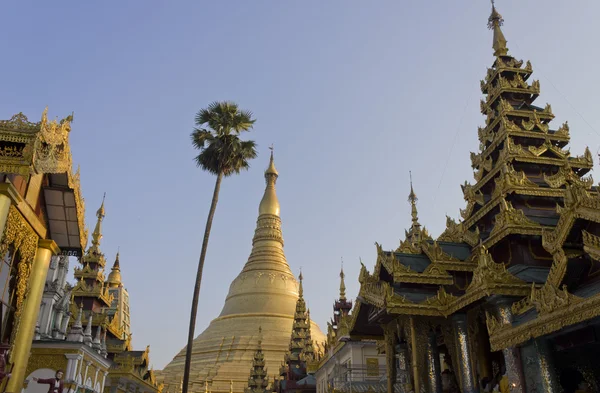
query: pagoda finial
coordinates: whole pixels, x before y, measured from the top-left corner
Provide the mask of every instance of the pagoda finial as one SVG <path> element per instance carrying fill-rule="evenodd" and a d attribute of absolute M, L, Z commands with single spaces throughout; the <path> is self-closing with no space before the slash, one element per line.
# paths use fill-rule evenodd
<path fill-rule="evenodd" d="M 499 12 L 495 9 L 495 1 L 491 0 L 492 6 L 492 10 L 490 15 L 488 19 L 488 28 L 494 31 L 493 40 L 493 47 L 495 56 L 506 56 L 508 52 L 507 43 L 501 28 L 504 22 L 504 20 Z"/>
<path fill-rule="evenodd" d="M 278 172 L 275 167 L 273 152 L 273 146 L 268 147 L 271 151 L 269 166 L 264 174 L 266 182 L 266 188 L 262 199 L 259 206 L 259 215 L 267 214 L 279 216 L 280 211 L 280 207 L 276 193 L 275 186 L 278 176 Z"/>
<path fill-rule="evenodd" d="M 415 192 L 414 192 L 412 180 L 412 175 L 411 171 L 409 171 L 410 183 L 410 193 L 408 199 L 411 205 L 411 212 L 413 227 L 416 226 L 420 226 L 418 222 L 418 214 L 417 210 L 416 203 L 418 199 Z"/>
<path fill-rule="evenodd" d="M 120 251 L 118 251 L 116 255 L 116 258 L 110 273 L 107 279 L 107 283 L 108 283 L 110 287 L 117 287 L 121 285 L 122 283 L 121 279 L 120 265 L 120 261 L 119 259 L 120 255 Z"/>
<path fill-rule="evenodd" d="M 300 268 L 300 273 L 298 277 L 299 279 L 299 298 L 303 298 L 303 285 L 302 280 L 303 282 L 302 268 Z"/>
<path fill-rule="evenodd" d="M 105 215 L 105 210 L 104 206 L 106 193 L 104 193 L 101 206 L 96 213 L 97 218 L 97 222 L 94 230 L 92 234 L 92 245 L 91 249 L 99 253 L 100 240 L 102 239 L 102 222 Z"/>
<path fill-rule="evenodd" d="M 346 288 L 344 280 L 345 276 L 343 269 L 343 259 L 342 257 L 341 263 L 340 280 L 340 300 L 346 300 L 346 296 L 345 292 Z"/>

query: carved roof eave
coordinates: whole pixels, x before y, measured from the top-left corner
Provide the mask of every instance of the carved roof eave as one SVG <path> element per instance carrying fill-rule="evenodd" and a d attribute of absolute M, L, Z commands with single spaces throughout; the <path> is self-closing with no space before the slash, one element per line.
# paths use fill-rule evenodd
<path fill-rule="evenodd" d="M 566 144 L 570 141 L 570 136 L 567 132 L 558 130 L 551 133 L 538 130 L 532 130 L 530 131 L 522 129 L 516 130 L 508 130 L 503 128 L 497 132 L 489 131 L 487 126 L 480 136 L 480 142 L 491 142 L 480 155 L 481 160 L 486 160 L 495 150 L 501 143 L 505 141 L 507 137 L 522 137 L 536 139 L 540 139 L 563 143 Z M 487 136 L 491 134 L 491 139 Z"/>
<path fill-rule="evenodd" d="M 452 285 L 454 281 L 452 276 L 448 274 L 431 274 L 412 272 L 414 273 L 398 273 L 394 275 L 394 283 L 407 283 L 422 284 L 445 285 Z"/>
<path fill-rule="evenodd" d="M 522 87 L 503 87 L 494 91 L 494 95 L 488 95 L 486 101 L 481 103 L 481 111 L 484 115 L 489 107 L 490 108 L 504 93 L 509 93 L 528 94 L 532 96 L 531 102 L 533 101 L 538 97 L 540 93 L 540 89 L 538 84 L 538 87 L 530 86 L 526 88 Z"/>
<path fill-rule="evenodd" d="M 389 297 L 386 301 L 385 309 L 388 314 L 399 315 L 432 316 L 447 317 L 472 304 L 485 297 L 493 295 L 514 296 L 527 296 L 530 291 L 530 287 L 528 283 L 523 282 L 521 283 L 488 283 L 468 291 L 463 295 L 459 297 L 448 295 L 453 300 L 439 304 L 436 295 L 416 304 L 397 294 Z M 369 302 L 373 307 L 383 308 Z"/>
<path fill-rule="evenodd" d="M 511 154 L 504 160 L 499 160 L 491 171 L 487 173 L 472 186 L 473 193 L 479 191 L 481 187 L 487 183 L 501 171 L 503 165 L 515 161 L 528 163 L 554 165 L 561 167 L 566 163 L 573 168 L 591 170 L 593 167 L 593 163 L 583 162 L 583 159 L 569 159 L 568 161 L 563 159 L 532 156 L 520 156 Z"/>
<path fill-rule="evenodd" d="M 550 313 L 539 315 L 533 319 L 515 327 L 511 325 L 501 325 L 494 331 L 490 332 L 490 340 L 492 351 L 495 351 L 521 344 L 531 339 L 547 335 L 565 328 L 594 318 L 600 316 L 600 293 L 591 297 L 556 309 Z"/>
<path fill-rule="evenodd" d="M 469 228 L 484 217 L 497 206 L 506 195 L 511 194 L 515 194 L 528 196 L 549 197 L 560 198 L 564 197 L 564 189 L 540 188 L 525 187 L 513 186 L 505 189 L 501 194 L 497 195 L 471 216 L 466 219 L 463 223 L 466 228 Z"/>
<path fill-rule="evenodd" d="M 542 239 L 543 247 L 551 254 L 556 253 L 563 245 L 574 223 L 578 219 L 584 219 L 595 222 L 600 223 L 600 196 L 594 192 L 591 196 L 589 192 L 581 187 L 573 186 L 568 191 L 570 196 L 568 201 L 565 195 L 565 207 L 561 207 L 557 204 L 557 210 L 560 216 L 559 220 L 556 226 L 553 230 L 544 232 Z"/>
<path fill-rule="evenodd" d="M 488 88 L 492 86 L 490 85 L 497 77 L 500 73 L 505 72 L 512 72 L 522 74 L 524 80 L 527 80 L 532 73 L 533 73 L 533 69 L 531 68 L 531 64 L 529 60 L 524 68 L 516 67 L 510 67 L 505 65 L 501 65 L 498 67 L 489 68 L 487 74 L 483 83 L 480 83 L 481 90 L 483 94 L 487 94 Z M 493 71 L 490 74 L 489 70 Z"/>

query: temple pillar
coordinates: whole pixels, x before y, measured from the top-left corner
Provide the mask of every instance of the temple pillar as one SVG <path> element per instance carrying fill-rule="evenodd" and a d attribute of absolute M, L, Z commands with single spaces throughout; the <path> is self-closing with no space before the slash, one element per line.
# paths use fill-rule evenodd
<path fill-rule="evenodd" d="M 476 338 L 477 342 L 477 359 L 479 375 L 480 379 L 487 378 L 492 379 L 492 368 L 491 361 L 490 357 L 491 351 L 489 340 L 489 336 L 487 334 L 487 329 L 484 322 L 478 325 L 479 331 Z"/>
<path fill-rule="evenodd" d="M 396 342 L 395 333 L 394 329 L 388 328 L 385 331 L 385 345 L 386 357 L 387 379 L 387 389 L 388 393 L 394 393 L 394 385 L 396 381 L 396 365 L 395 346 Z"/>
<path fill-rule="evenodd" d="M 522 347 L 522 351 L 524 362 L 527 366 L 525 383 L 526 381 L 527 392 L 540 391 L 547 393 L 562 393 L 562 389 L 554 364 L 552 349 L 548 341 L 542 338 L 538 338 L 530 341 L 529 343 Z"/>
<path fill-rule="evenodd" d="M 67 365 L 64 376 L 64 380 L 68 382 L 69 381 L 76 381 L 79 360 L 80 362 L 83 358 L 83 355 L 78 353 L 74 353 L 72 354 L 65 354 L 65 356 L 68 360 Z"/>
<path fill-rule="evenodd" d="M 475 382 L 475 378 L 472 367 L 472 359 L 469 344 L 467 317 L 465 314 L 457 314 L 452 317 L 452 321 L 454 333 L 454 339 L 456 348 L 458 364 L 455 367 L 455 372 L 458 374 L 462 393 L 478 393 L 478 388 Z"/>
<path fill-rule="evenodd" d="M 440 355 L 437 344 L 437 336 L 435 330 L 431 330 L 428 335 L 427 347 L 426 351 L 427 357 L 427 364 L 428 370 L 427 374 L 429 389 L 428 391 L 432 393 L 442 393 L 441 374 Z"/>
<path fill-rule="evenodd" d="M 102 382 L 101 386 L 100 393 L 104 392 L 105 383 L 106 381 L 106 377 L 108 376 L 108 372 L 103 372 Z"/>
<path fill-rule="evenodd" d="M 398 367 L 398 372 L 400 373 L 399 378 L 396 378 L 403 388 L 404 387 L 409 384 L 411 384 L 411 371 L 409 365 L 410 363 L 408 353 L 408 348 L 406 343 L 402 343 L 397 346 Z"/>
<path fill-rule="evenodd" d="M 518 348 L 514 347 L 509 347 L 502 350 L 506 369 L 506 374 L 511 391 L 517 393 L 525 393 L 525 387 L 521 356 Z M 500 324 L 511 324 L 513 320 L 513 316 L 511 307 L 513 303 L 505 299 L 504 301 L 495 301 L 495 306 L 496 316 Z"/>
<path fill-rule="evenodd" d="M 51 255 L 59 253 L 59 249 L 54 240 L 40 239 L 34 260 L 31 268 L 27 296 L 24 302 L 20 318 L 18 331 L 16 333 L 14 344 L 13 363 L 11 377 L 8 382 L 5 391 L 11 393 L 21 392 L 31 348 L 36 326 L 47 273 L 48 271 Z"/>

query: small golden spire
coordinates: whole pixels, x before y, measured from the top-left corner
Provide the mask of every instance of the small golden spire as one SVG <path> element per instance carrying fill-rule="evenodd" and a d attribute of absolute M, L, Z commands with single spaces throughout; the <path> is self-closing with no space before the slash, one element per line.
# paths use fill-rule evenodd
<path fill-rule="evenodd" d="M 262 199 L 259 206 L 259 215 L 266 214 L 274 215 L 279 216 L 280 211 L 280 207 L 276 193 L 275 187 L 276 181 L 278 177 L 278 173 L 274 165 L 273 146 L 269 147 L 270 151 L 271 149 L 270 161 L 269 165 L 267 169 L 264 174 L 266 182 L 266 188 Z"/>
<path fill-rule="evenodd" d="M 109 285 L 109 287 L 117 287 L 122 284 L 121 283 L 121 279 L 120 264 L 119 258 L 120 252 L 118 251 L 116 255 L 116 258 L 110 273 L 108 277 L 107 282 Z"/>
<path fill-rule="evenodd" d="M 416 226 L 421 226 L 418 222 L 418 215 L 417 210 L 416 203 L 418 199 L 414 191 L 412 181 L 412 175 L 411 171 L 409 171 L 410 183 L 410 193 L 408 199 L 408 200 L 411 204 L 411 214 L 412 218 L 413 226 L 418 225 Z"/>
<path fill-rule="evenodd" d="M 343 257 L 342 259 L 342 264 L 340 274 L 340 300 L 346 300 L 346 296 L 345 292 L 346 288 L 344 280 L 345 276 L 343 269 Z"/>
<path fill-rule="evenodd" d="M 106 193 L 104 193 L 101 206 L 96 213 L 97 218 L 97 222 L 94 230 L 92 234 L 92 245 L 91 249 L 99 253 L 100 240 L 102 239 L 102 232 L 101 230 L 103 218 L 105 217 L 105 210 L 104 206 Z"/>
<path fill-rule="evenodd" d="M 300 273 L 298 277 L 299 279 L 299 298 L 303 298 L 303 282 L 302 284 L 303 278 L 302 271 L 300 268 Z"/>
<path fill-rule="evenodd" d="M 488 19 L 488 28 L 494 31 L 493 40 L 493 47 L 495 56 L 506 56 L 508 52 L 507 42 L 501 29 L 504 21 L 500 13 L 496 10 L 495 5 L 495 1 L 491 0 L 492 6 L 492 10 L 490 15 Z"/>

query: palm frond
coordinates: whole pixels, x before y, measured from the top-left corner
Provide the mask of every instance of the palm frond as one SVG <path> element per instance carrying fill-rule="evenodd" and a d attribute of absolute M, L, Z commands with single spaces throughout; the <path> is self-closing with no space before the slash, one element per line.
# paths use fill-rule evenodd
<path fill-rule="evenodd" d="M 201 151 L 195 159 L 197 165 L 204 170 L 216 175 L 221 173 L 226 177 L 249 168 L 249 161 L 257 156 L 256 145 L 255 141 L 243 141 L 239 139 L 240 132 L 250 130 L 255 122 L 250 111 L 240 110 L 237 104 L 228 101 L 211 103 L 207 108 L 199 110 L 195 118 L 196 127 L 191 135 L 193 147 Z"/>

